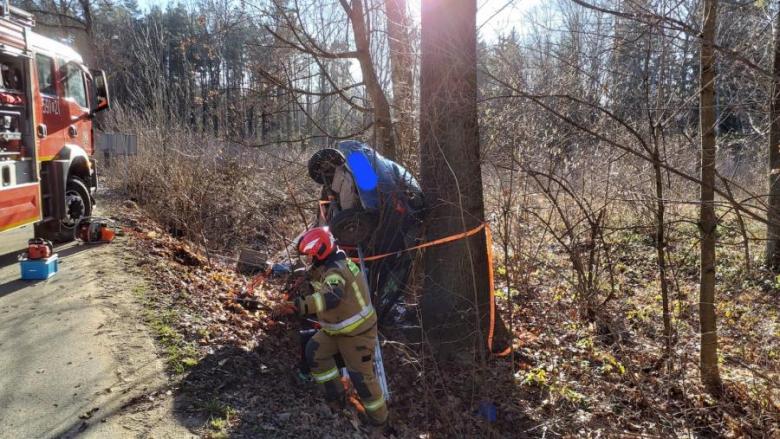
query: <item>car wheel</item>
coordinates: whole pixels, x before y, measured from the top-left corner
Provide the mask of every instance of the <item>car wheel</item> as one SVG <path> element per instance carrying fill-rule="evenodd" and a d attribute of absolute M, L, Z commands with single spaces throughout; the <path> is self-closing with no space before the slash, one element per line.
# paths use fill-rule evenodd
<path fill-rule="evenodd" d="M 339 242 L 340 244 L 348 246 L 355 246 L 369 239 L 373 233 L 377 223 L 376 215 L 361 209 L 346 209 L 335 215 L 329 222 L 330 231 Z"/>
<path fill-rule="evenodd" d="M 308 165 L 308 174 L 314 181 L 320 184 L 330 183 L 325 181 L 332 177 L 336 167 L 345 163 L 344 156 L 337 150 L 331 148 L 327 148 L 316 152 L 309 160 Z"/>

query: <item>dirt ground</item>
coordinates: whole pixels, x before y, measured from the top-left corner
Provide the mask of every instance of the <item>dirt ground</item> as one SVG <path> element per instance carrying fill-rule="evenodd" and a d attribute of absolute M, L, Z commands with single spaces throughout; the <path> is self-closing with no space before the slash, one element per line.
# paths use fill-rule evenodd
<path fill-rule="evenodd" d="M 55 248 L 60 258 L 60 271 L 48 280 L 33 282 L 20 280 L 20 268 L 16 258 L 32 235 L 32 225 L 0 235 L 0 372 L 0 438 L 52 438 L 56 437 L 113 438 L 149 437 L 162 438 L 194 437 L 188 428 L 189 420 L 173 416 L 175 383 L 170 381 L 151 334 L 143 319 L 143 292 L 146 288 L 138 261 L 127 249 L 122 236 L 112 244 L 99 246 L 68 244 Z"/>

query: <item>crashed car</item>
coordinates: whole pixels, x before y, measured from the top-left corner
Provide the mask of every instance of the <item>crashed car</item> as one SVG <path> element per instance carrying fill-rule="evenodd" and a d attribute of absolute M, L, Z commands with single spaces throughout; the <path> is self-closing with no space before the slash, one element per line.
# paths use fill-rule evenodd
<path fill-rule="evenodd" d="M 389 254 L 391 255 L 366 263 L 369 275 L 369 282 L 380 320 L 384 320 L 400 296 L 406 284 L 415 254 L 413 251 L 399 252 L 420 243 L 424 208 L 423 196 L 419 185 L 411 173 L 396 163 L 382 156 L 366 144 L 356 141 L 341 141 L 333 148 L 320 150 L 311 157 L 308 164 L 308 173 L 313 180 L 323 186 L 316 226 L 327 225 L 342 247 L 355 254 L 359 251 L 365 257 Z"/>

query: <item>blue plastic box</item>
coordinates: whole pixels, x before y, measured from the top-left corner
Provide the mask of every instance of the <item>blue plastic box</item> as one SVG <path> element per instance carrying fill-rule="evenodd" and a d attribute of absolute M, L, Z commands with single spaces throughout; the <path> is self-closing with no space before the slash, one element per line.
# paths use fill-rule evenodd
<path fill-rule="evenodd" d="M 55 274 L 58 270 L 58 255 L 55 254 L 45 259 L 35 260 L 23 259 L 20 264 L 21 266 L 21 278 L 24 280 L 42 280 L 47 279 Z"/>

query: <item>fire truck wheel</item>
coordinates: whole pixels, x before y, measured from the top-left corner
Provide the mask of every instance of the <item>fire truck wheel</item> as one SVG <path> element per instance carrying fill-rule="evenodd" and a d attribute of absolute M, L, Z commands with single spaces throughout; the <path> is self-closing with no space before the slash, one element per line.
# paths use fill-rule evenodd
<path fill-rule="evenodd" d="M 68 234 L 72 235 L 72 231 L 77 221 L 81 218 L 91 215 L 92 207 L 89 193 L 84 183 L 79 179 L 75 177 L 70 177 L 67 183 L 65 197 L 65 208 L 66 216 L 62 221 L 62 227 Z"/>
<path fill-rule="evenodd" d="M 36 223 L 34 233 L 36 238 L 42 238 L 54 242 L 64 243 L 74 240 L 74 229 L 76 221 L 83 216 L 90 216 L 92 209 L 92 205 L 87 188 L 81 180 L 75 177 L 70 177 L 66 186 L 65 201 L 65 207 L 67 218 L 60 220 L 53 220 L 44 222 Z"/>

